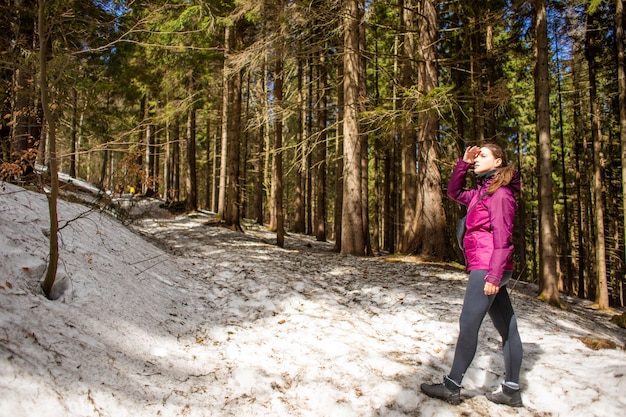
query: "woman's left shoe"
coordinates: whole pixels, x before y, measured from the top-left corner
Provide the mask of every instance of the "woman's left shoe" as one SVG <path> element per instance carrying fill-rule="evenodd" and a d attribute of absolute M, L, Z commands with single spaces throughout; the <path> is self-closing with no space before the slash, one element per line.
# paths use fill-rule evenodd
<path fill-rule="evenodd" d="M 502 383 L 501 389 L 493 393 L 487 393 L 486 396 L 488 400 L 494 403 L 499 404 L 507 405 L 513 407 L 523 407 L 523 403 L 521 398 L 521 394 L 519 389 L 514 389 Z"/>
<path fill-rule="evenodd" d="M 455 381 L 451 380 L 448 376 L 444 376 L 443 382 L 438 384 L 427 384 L 425 383 L 421 384 L 421 391 L 430 397 L 440 399 L 446 401 L 451 404 L 456 405 L 460 404 L 460 392 L 461 388 Z"/>

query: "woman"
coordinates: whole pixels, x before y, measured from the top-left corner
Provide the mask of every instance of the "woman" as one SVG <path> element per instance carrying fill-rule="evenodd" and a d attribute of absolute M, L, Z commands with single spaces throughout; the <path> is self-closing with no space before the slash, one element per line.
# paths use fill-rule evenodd
<path fill-rule="evenodd" d="M 479 329 L 487 312 L 501 336 L 506 371 L 505 380 L 499 392 L 486 394 L 490 401 L 515 407 L 523 407 L 520 393 L 519 380 L 522 357 L 522 343 L 518 332 L 516 320 L 506 286 L 512 275 L 513 264 L 512 260 L 513 250 L 512 237 L 514 216 L 517 206 L 515 196 L 519 190 L 519 177 L 513 165 L 508 165 L 502 148 L 494 144 L 487 144 L 481 147 L 474 146 L 467 148 L 462 159 L 458 161 L 449 183 L 447 195 L 455 201 L 470 207 L 466 220 L 466 232 L 463 243 L 467 269 L 470 273 L 459 323 L 460 329 L 451 371 L 440 384 L 421 384 L 421 390 L 428 396 L 445 400 L 453 404 L 459 404 L 462 379 L 476 352 Z M 477 178 L 477 189 L 463 190 L 466 175 L 472 164 Z"/>

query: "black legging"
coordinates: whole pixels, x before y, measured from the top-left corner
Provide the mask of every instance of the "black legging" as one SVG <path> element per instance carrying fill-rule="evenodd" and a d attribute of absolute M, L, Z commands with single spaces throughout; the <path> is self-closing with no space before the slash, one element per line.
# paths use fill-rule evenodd
<path fill-rule="evenodd" d="M 460 330 L 451 371 L 449 375 L 450 379 L 460 384 L 467 369 L 471 363 L 476 353 L 479 329 L 486 314 L 489 313 L 494 325 L 501 336 L 506 374 L 506 381 L 519 384 L 519 376 L 522 359 L 522 344 L 519 334 L 516 320 L 512 306 L 506 287 L 507 283 L 512 276 L 512 272 L 506 272 L 503 278 L 499 292 L 494 295 L 488 296 L 484 294 L 484 289 L 486 270 L 475 270 L 470 272 L 462 309 L 459 321 L 460 325 Z"/>

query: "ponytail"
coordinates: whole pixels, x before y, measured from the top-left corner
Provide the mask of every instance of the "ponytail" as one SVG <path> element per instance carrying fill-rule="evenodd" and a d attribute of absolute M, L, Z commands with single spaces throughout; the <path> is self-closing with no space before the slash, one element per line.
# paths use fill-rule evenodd
<path fill-rule="evenodd" d="M 497 169 L 494 175 L 494 179 L 491 183 L 487 191 L 488 194 L 492 194 L 499 188 L 503 186 L 507 186 L 512 180 L 516 173 L 516 167 L 513 165 L 507 165 Z"/>

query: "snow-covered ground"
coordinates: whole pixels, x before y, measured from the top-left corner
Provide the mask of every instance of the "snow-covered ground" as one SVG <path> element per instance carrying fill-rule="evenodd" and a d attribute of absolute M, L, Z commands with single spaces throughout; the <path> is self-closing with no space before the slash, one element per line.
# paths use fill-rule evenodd
<path fill-rule="evenodd" d="M 489 403 L 483 394 L 498 387 L 503 371 L 498 335 L 488 319 L 484 323 L 477 355 L 465 379 L 462 405 L 452 406 L 419 393 L 420 382 L 439 381 L 451 364 L 466 274 L 460 270 L 416 263 L 409 259 L 357 258 L 330 253 L 332 245 L 301 236 L 287 236 L 285 250 L 275 246 L 275 236 L 261 227 L 248 227 L 244 235 L 211 224 L 211 215 L 170 216 L 156 212 L 131 230 L 107 215 L 76 204 L 60 202 L 61 225 L 59 281 L 66 290 L 58 300 L 50 301 L 41 295 L 38 284 L 45 272 L 47 252 L 47 204 L 44 196 L 7 184 L 0 187 L 0 417 L 54 416 L 309 416 L 313 417 L 424 416 L 622 416 L 626 407 L 626 331 L 611 324 L 608 315 L 594 312 L 569 299 L 570 311 L 557 310 L 536 300 L 532 286 L 518 282 L 511 292 L 525 348 L 522 381 L 525 409 L 514 409 Z M 615 349 L 590 350 L 578 337 L 609 338 L 619 346 Z"/>

